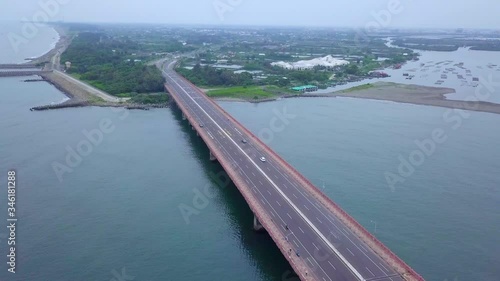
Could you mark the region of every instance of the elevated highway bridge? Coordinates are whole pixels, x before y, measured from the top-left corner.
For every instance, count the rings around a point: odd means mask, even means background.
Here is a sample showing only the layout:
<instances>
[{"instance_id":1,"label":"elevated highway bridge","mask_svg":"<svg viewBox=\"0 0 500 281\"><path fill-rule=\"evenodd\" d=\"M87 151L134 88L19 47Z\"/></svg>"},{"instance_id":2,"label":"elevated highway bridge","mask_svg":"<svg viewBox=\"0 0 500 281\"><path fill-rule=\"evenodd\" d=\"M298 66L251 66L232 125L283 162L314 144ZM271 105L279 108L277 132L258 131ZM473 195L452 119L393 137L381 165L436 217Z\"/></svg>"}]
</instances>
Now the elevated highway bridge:
<instances>
[{"instance_id":1,"label":"elevated highway bridge","mask_svg":"<svg viewBox=\"0 0 500 281\"><path fill-rule=\"evenodd\" d=\"M162 71L166 79L165 87L188 121L209 148L212 160L218 160L242 194L254 214L254 229L264 228L302 280L336 281L349 280L378 281L420 281L425 280L338 206L285 161L196 87L173 70L176 61L168 63Z\"/></svg>"}]
</instances>

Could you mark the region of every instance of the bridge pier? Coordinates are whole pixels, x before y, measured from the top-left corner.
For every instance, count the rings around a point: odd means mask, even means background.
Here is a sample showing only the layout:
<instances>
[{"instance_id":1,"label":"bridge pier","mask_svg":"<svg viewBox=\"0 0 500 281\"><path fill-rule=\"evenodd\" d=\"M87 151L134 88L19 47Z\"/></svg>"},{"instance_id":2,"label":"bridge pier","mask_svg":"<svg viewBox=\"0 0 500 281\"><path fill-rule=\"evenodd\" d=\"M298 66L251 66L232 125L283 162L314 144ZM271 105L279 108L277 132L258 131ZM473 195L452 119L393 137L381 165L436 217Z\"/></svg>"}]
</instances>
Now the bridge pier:
<instances>
[{"instance_id":1,"label":"bridge pier","mask_svg":"<svg viewBox=\"0 0 500 281\"><path fill-rule=\"evenodd\" d=\"M212 152L211 150L210 153L210 161L217 161L217 159L213 153Z\"/></svg>"},{"instance_id":2,"label":"bridge pier","mask_svg":"<svg viewBox=\"0 0 500 281\"><path fill-rule=\"evenodd\" d=\"M257 217L254 215L253 223L253 227L254 231L259 232L260 232L264 231L264 227L262 225L259 221Z\"/></svg>"}]
</instances>

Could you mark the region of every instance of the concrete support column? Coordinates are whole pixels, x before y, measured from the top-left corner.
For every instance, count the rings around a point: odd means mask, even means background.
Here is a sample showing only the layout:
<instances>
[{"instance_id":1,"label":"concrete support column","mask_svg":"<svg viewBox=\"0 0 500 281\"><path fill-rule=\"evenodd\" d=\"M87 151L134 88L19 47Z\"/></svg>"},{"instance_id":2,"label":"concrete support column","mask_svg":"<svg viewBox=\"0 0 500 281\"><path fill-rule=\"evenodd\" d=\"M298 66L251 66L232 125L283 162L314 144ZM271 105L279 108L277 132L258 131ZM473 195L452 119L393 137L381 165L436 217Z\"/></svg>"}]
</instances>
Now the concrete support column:
<instances>
[{"instance_id":1,"label":"concrete support column","mask_svg":"<svg viewBox=\"0 0 500 281\"><path fill-rule=\"evenodd\" d=\"M214 154L210 151L210 161L215 161L218 159L214 156L216 155L212 155Z\"/></svg>"},{"instance_id":2,"label":"concrete support column","mask_svg":"<svg viewBox=\"0 0 500 281\"><path fill-rule=\"evenodd\" d=\"M258 219L254 214L253 227L256 232L260 232L264 230L264 228L260 222L259 221Z\"/></svg>"}]
</instances>

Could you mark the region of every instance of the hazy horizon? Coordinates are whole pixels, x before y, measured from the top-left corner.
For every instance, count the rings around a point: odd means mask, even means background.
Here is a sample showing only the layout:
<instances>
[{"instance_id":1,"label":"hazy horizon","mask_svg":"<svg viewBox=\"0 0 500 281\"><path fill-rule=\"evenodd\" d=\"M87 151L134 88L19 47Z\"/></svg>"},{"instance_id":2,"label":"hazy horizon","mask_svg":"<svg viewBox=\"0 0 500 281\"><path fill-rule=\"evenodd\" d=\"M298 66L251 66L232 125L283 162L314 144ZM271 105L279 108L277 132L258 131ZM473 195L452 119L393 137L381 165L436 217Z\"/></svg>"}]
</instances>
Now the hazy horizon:
<instances>
[{"instance_id":1,"label":"hazy horizon","mask_svg":"<svg viewBox=\"0 0 500 281\"><path fill-rule=\"evenodd\" d=\"M486 0L458 3L456 1L446 0L436 3L429 0L416 1L408 0L360 0L353 2L343 0L332 2L321 0L310 0L306 2L292 2L279 0L269 3L263 0L187 0L180 2L149 0L124 2L113 0L104 2L93 0L78 2L71 0L25 0L22 6L15 2L3 3L3 8L0 14L1 21L57 21L87 23L151 24L214 26L239 26L316 27L404 29L500 29L500 19L495 12L500 10L500 1Z\"/></svg>"}]
</instances>

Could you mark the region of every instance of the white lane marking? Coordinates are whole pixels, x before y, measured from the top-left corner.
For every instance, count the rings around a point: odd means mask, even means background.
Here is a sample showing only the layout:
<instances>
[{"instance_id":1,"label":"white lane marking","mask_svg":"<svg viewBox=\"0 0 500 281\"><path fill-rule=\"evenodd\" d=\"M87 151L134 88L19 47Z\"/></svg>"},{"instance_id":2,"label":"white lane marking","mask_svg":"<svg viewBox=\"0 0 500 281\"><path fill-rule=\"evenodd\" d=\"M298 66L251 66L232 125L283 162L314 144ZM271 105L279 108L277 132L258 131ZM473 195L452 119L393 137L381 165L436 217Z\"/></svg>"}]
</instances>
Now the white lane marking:
<instances>
[{"instance_id":1,"label":"white lane marking","mask_svg":"<svg viewBox=\"0 0 500 281\"><path fill-rule=\"evenodd\" d=\"M355 254L347 247L346 246L347 251L353 256L355 256Z\"/></svg>"},{"instance_id":2,"label":"white lane marking","mask_svg":"<svg viewBox=\"0 0 500 281\"><path fill-rule=\"evenodd\" d=\"M318 246L313 242L312 241L312 245L318 250L320 250Z\"/></svg>"},{"instance_id":3,"label":"white lane marking","mask_svg":"<svg viewBox=\"0 0 500 281\"><path fill-rule=\"evenodd\" d=\"M358 248L358 250L372 262L383 274L383 270L379 267L375 261L373 261L371 257L361 250L358 245L353 242L348 236L344 236L357 248Z\"/></svg>"},{"instance_id":4,"label":"white lane marking","mask_svg":"<svg viewBox=\"0 0 500 281\"><path fill-rule=\"evenodd\" d=\"M368 253L368 250L365 248L366 247L361 244L358 244L359 248L360 248L364 251Z\"/></svg>"},{"instance_id":5,"label":"white lane marking","mask_svg":"<svg viewBox=\"0 0 500 281\"><path fill-rule=\"evenodd\" d=\"M243 175L241 170L238 170L238 172L242 177Z\"/></svg>"},{"instance_id":6,"label":"white lane marking","mask_svg":"<svg viewBox=\"0 0 500 281\"><path fill-rule=\"evenodd\" d=\"M272 210L273 211L270 211L272 216L281 220L284 224L282 225L281 226L285 232L288 231L285 227L286 223L285 222L278 214L273 206L272 207L268 200L264 197L264 199L269 205ZM302 244L300 241L301 240L297 240L299 243L310 256L313 256ZM323 272L326 274L325 270L322 268L316 260L313 260L317 263L316 264L321 270ZM292 231L291 235L297 239L297 237ZM263 193L259 191L257 192L263 196ZM298 248L299 247L300 247L295 241L294 241ZM304 231L299 227L299 228L304 234ZM332 281L331 277L330 279L329 277L328 279ZM276 217L274 213L274 212L276 212ZM245 172L245 176L249 177L247 176ZM336 270L335 266L334 269ZM231 155L230 158L232 158Z\"/></svg>"},{"instance_id":7,"label":"white lane marking","mask_svg":"<svg viewBox=\"0 0 500 281\"><path fill-rule=\"evenodd\" d=\"M349 236L351 234L344 228L340 229L347 235L345 236Z\"/></svg>"},{"instance_id":8,"label":"white lane marking","mask_svg":"<svg viewBox=\"0 0 500 281\"><path fill-rule=\"evenodd\" d=\"M365 267L374 277L375 275L368 267Z\"/></svg>"},{"instance_id":9,"label":"white lane marking","mask_svg":"<svg viewBox=\"0 0 500 281\"><path fill-rule=\"evenodd\" d=\"M266 204L261 198L260 201L264 204L262 205L266 205Z\"/></svg>"},{"instance_id":10,"label":"white lane marking","mask_svg":"<svg viewBox=\"0 0 500 281\"><path fill-rule=\"evenodd\" d=\"M292 218L288 212L287 215L291 220Z\"/></svg>"},{"instance_id":11,"label":"white lane marking","mask_svg":"<svg viewBox=\"0 0 500 281\"><path fill-rule=\"evenodd\" d=\"M335 266L329 261L327 262L331 265L329 266L333 266L331 267L335 270L337 270Z\"/></svg>"},{"instance_id":12,"label":"white lane marking","mask_svg":"<svg viewBox=\"0 0 500 281\"><path fill-rule=\"evenodd\" d=\"M305 234L305 233L301 227L300 226L298 227L301 232Z\"/></svg>"},{"instance_id":13,"label":"white lane marking","mask_svg":"<svg viewBox=\"0 0 500 281\"><path fill-rule=\"evenodd\" d=\"M337 250L319 230L297 207L286 195L264 172L242 148L226 133L229 139L249 160L255 167L275 188L281 195L290 206L298 213L309 226L324 242L341 260L351 271L359 280L364 281L366 280L363 277L356 269L353 265L349 263L347 259ZM225 133L225 131L220 126L185 90L174 80L181 90L185 92L188 96L205 114L213 123ZM167 76L172 79L170 75ZM280 204L276 201L280 206Z\"/></svg>"},{"instance_id":14,"label":"white lane marking","mask_svg":"<svg viewBox=\"0 0 500 281\"><path fill-rule=\"evenodd\" d=\"M294 243L297 247L298 249L299 245L295 242L297 241L293 240Z\"/></svg>"},{"instance_id":15,"label":"white lane marking","mask_svg":"<svg viewBox=\"0 0 500 281\"><path fill-rule=\"evenodd\" d=\"M250 183L246 178L244 179L247 184L251 184Z\"/></svg>"},{"instance_id":16,"label":"white lane marking","mask_svg":"<svg viewBox=\"0 0 500 281\"><path fill-rule=\"evenodd\" d=\"M259 180L259 182L261 185L262 186L265 184L261 183L263 182Z\"/></svg>"},{"instance_id":17,"label":"white lane marking","mask_svg":"<svg viewBox=\"0 0 500 281\"><path fill-rule=\"evenodd\" d=\"M292 193L293 196L297 199L299 198L294 194L296 193Z\"/></svg>"},{"instance_id":18,"label":"white lane marking","mask_svg":"<svg viewBox=\"0 0 500 281\"><path fill-rule=\"evenodd\" d=\"M256 174L253 172L252 173L252 174L255 178Z\"/></svg>"},{"instance_id":19,"label":"white lane marking","mask_svg":"<svg viewBox=\"0 0 500 281\"><path fill-rule=\"evenodd\" d=\"M312 205L315 208L337 229L343 234L343 233L340 228L339 228L335 222L336 221L334 217L330 215L325 214L322 210L323 210L323 206L310 200L308 195L303 193L299 188L295 188L297 191L306 197L307 201L309 201ZM373 264L379 268L382 273L383 271L372 259L367 253L369 253L369 251L363 248L362 254L366 256ZM356 244L346 235L346 237L355 247L359 249L358 245ZM332 230L331 234L338 240L339 238ZM289 180L288 181L288 182L296 187L295 183L294 183ZM285 174L278 170L279 173L288 178ZM308 209L305 205L304 208L305 206L307 210Z\"/></svg>"},{"instance_id":20,"label":"white lane marking","mask_svg":"<svg viewBox=\"0 0 500 281\"><path fill-rule=\"evenodd\" d=\"M277 201L276 202L281 208L281 204Z\"/></svg>"},{"instance_id":21,"label":"white lane marking","mask_svg":"<svg viewBox=\"0 0 500 281\"><path fill-rule=\"evenodd\" d=\"M383 267L386 272L390 273L390 272L384 265L379 262L379 265Z\"/></svg>"},{"instance_id":22,"label":"white lane marking","mask_svg":"<svg viewBox=\"0 0 500 281\"><path fill-rule=\"evenodd\" d=\"M306 206L308 205L304 205L305 208L310 211L310 209Z\"/></svg>"},{"instance_id":23,"label":"white lane marking","mask_svg":"<svg viewBox=\"0 0 500 281\"><path fill-rule=\"evenodd\" d=\"M272 193L268 190L265 190L269 193L270 196L271 194Z\"/></svg>"}]
</instances>

